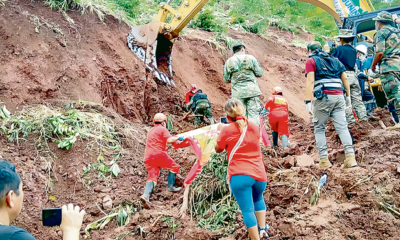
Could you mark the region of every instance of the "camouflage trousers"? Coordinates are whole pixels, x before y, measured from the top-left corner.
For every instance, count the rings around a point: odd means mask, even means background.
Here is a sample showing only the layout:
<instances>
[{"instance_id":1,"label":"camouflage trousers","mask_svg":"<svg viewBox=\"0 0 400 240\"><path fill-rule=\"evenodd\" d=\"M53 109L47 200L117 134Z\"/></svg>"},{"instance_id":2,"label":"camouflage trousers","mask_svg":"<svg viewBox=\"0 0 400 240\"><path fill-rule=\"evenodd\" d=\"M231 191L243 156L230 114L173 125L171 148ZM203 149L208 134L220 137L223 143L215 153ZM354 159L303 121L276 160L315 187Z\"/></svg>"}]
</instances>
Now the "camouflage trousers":
<instances>
[{"instance_id":1,"label":"camouflage trousers","mask_svg":"<svg viewBox=\"0 0 400 240\"><path fill-rule=\"evenodd\" d=\"M246 110L246 114L245 115L250 119L257 123L260 126L259 117L261 109L261 103L259 99L259 96L254 96L256 97L246 98L241 98L237 99L240 100L243 104Z\"/></svg>"},{"instance_id":2,"label":"camouflage trousers","mask_svg":"<svg viewBox=\"0 0 400 240\"><path fill-rule=\"evenodd\" d=\"M197 115L201 115L201 117L199 116L195 117L194 124L196 126L199 124L200 120L204 122L204 115L210 122L210 124L214 124L214 120L212 115L211 108L208 103L201 103L197 105L195 111L194 109L194 114Z\"/></svg>"},{"instance_id":3,"label":"camouflage trousers","mask_svg":"<svg viewBox=\"0 0 400 240\"><path fill-rule=\"evenodd\" d=\"M352 110L354 110L359 120L368 120L368 117L366 112L366 108L363 101L362 100L361 93L361 89L357 78L354 72L347 71L346 74L349 81L350 89L350 93L352 108L346 108L346 117L348 124L352 124L355 123L355 119Z\"/></svg>"},{"instance_id":4,"label":"camouflage trousers","mask_svg":"<svg viewBox=\"0 0 400 240\"><path fill-rule=\"evenodd\" d=\"M384 91L385 91L388 102L395 108L397 115L400 115L400 72L391 72L387 73L382 73L380 76Z\"/></svg>"}]
</instances>

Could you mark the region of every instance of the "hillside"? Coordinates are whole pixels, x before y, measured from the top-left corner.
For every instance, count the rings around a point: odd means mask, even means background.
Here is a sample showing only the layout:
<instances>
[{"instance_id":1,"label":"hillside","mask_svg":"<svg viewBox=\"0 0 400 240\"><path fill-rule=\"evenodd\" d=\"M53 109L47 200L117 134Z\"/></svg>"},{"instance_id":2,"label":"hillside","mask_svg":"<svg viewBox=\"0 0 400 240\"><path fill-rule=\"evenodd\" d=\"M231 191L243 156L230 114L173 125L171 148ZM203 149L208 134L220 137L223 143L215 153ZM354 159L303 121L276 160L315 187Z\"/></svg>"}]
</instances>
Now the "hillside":
<instances>
[{"instance_id":1,"label":"hillside","mask_svg":"<svg viewBox=\"0 0 400 240\"><path fill-rule=\"evenodd\" d=\"M59 227L49 228L41 226L41 209L56 207L69 203L77 204L88 213L84 220L83 228L128 204L134 208L129 216L129 224L120 227L114 217L102 230L92 230L89 239L230 239L246 239L246 232L241 215L234 213L233 231L222 229L211 231L200 227L195 214L179 219L178 212L182 203L183 193L172 194L166 190L168 171L161 171L159 183L151 199L155 207L151 210L142 209L138 198L142 194L147 176L143 160L147 130L151 127L151 119L157 111L170 114L174 122L173 130L178 133L194 129L190 122L183 121L181 107L190 84L194 83L208 95L213 107L213 115L217 119L223 115L223 104L230 96L230 85L222 81L222 70L225 60L232 54L221 42L216 42L215 33L199 30L187 29L174 45L172 59L176 88L156 83L152 75L127 47L126 37L130 29L128 25L111 16L105 16L104 23L94 14L81 14L75 10L67 13L75 22L68 22L61 12L52 10L41 2L32 2L28 0L9 0L0 10L0 97L2 104L16 116L27 114L21 109L51 109L65 115L69 109L78 110L82 113L108 117L115 138L123 149L117 157L121 172L117 177L93 168L97 164L115 159L115 150L98 140L79 138L68 151L57 147L56 137L50 139L46 147L38 146L37 133L30 133L26 140L21 139L10 142L7 133L2 132L0 143L0 156L16 165L24 184L25 199L23 211L14 224L28 230L38 239L59 239ZM304 66L307 55L304 48L298 47L313 39L312 35L301 31L297 34L270 26L262 35L231 29L227 30L227 36L245 41L248 52L259 60L265 72L258 82L262 91L261 101L265 102L274 86L281 86L290 104L290 152L280 152L264 147L263 155L269 178L268 188L264 195L268 206L267 219L274 239L397 239L400 223L396 215L379 204L384 203L396 209L399 204L400 180L398 171L400 154L399 133L382 130L378 123L356 124L353 130L356 141L355 146L359 168L342 171L343 153L340 142L331 124L327 130L329 157L335 166L326 171L329 175L326 189L321 194L318 206L310 206L310 198L314 192L317 179L323 172L314 165L304 167L303 162L319 160L313 133L303 101L305 83ZM192 151L188 149L175 151L170 147L169 152L182 167L182 175L186 176L195 161ZM387 126L392 125L387 109L378 113ZM103 201L108 196L112 201L112 209L104 208ZM48 108L34 108L42 105Z\"/></svg>"}]
</instances>

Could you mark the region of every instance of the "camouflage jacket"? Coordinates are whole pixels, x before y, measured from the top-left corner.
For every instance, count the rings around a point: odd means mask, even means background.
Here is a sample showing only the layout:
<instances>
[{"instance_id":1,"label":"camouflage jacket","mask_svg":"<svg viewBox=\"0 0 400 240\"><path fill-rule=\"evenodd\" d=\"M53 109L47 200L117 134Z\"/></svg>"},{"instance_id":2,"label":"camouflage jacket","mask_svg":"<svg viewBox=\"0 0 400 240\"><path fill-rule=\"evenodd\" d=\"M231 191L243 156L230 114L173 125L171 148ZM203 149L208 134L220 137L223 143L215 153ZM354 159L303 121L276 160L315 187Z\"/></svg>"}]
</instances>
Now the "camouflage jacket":
<instances>
[{"instance_id":1,"label":"camouflage jacket","mask_svg":"<svg viewBox=\"0 0 400 240\"><path fill-rule=\"evenodd\" d=\"M231 83L232 85L232 98L249 98L261 95L262 94L257 81L256 77L260 77L263 75L263 71L259 62L252 55L248 55L243 53L236 53L233 57L229 58L225 63L223 72L224 82Z\"/></svg>"},{"instance_id":2,"label":"camouflage jacket","mask_svg":"<svg viewBox=\"0 0 400 240\"><path fill-rule=\"evenodd\" d=\"M380 73L384 73L391 72L395 71L396 72L400 71L400 33L394 33L389 36L390 30L396 32L400 30L394 28L390 26L387 26L377 32L375 36L374 42L376 45L376 52L383 52L383 57L380 63Z\"/></svg>"}]
</instances>

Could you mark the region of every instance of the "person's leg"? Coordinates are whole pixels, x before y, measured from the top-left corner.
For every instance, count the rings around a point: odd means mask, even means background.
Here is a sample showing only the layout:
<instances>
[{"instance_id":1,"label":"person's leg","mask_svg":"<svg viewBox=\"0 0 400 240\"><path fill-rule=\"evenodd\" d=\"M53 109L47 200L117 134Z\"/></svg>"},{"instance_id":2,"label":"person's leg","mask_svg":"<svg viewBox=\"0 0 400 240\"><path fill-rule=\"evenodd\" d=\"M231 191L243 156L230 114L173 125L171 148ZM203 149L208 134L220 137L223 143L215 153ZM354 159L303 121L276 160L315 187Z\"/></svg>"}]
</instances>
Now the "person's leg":
<instances>
[{"instance_id":1,"label":"person's leg","mask_svg":"<svg viewBox=\"0 0 400 240\"><path fill-rule=\"evenodd\" d=\"M246 99L246 116L250 119L257 123L257 125L260 125L259 119L259 115L261 110L261 103L258 96L257 96L255 97L254 97Z\"/></svg>"},{"instance_id":2,"label":"person's leg","mask_svg":"<svg viewBox=\"0 0 400 240\"><path fill-rule=\"evenodd\" d=\"M176 174L178 174L180 169L180 166L166 153L160 153L159 157L160 161L158 163L158 167L161 168L166 169L170 171L168 177L168 190L172 192L176 192L181 190L181 187L175 188L177 187L174 187L176 179Z\"/></svg>"},{"instance_id":3,"label":"person's leg","mask_svg":"<svg viewBox=\"0 0 400 240\"><path fill-rule=\"evenodd\" d=\"M289 149L289 119L288 115L286 116L282 116L280 119L278 127L278 132L281 137L281 140L283 149Z\"/></svg>"},{"instance_id":4,"label":"person's leg","mask_svg":"<svg viewBox=\"0 0 400 240\"><path fill-rule=\"evenodd\" d=\"M256 181L252 188L253 199L255 212L259 228L265 230L266 228L265 216L266 212L266 207L264 199L263 194L267 185L267 182L264 182Z\"/></svg>"},{"instance_id":5,"label":"person's leg","mask_svg":"<svg viewBox=\"0 0 400 240\"><path fill-rule=\"evenodd\" d=\"M361 90L357 77L353 73L351 74L347 74L350 83L351 103L354 110L357 116L360 121L367 121L368 119L366 112L365 106L363 103L361 95Z\"/></svg>"},{"instance_id":6,"label":"person's leg","mask_svg":"<svg viewBox=\"0 0 400 240\"><path fill-rule=\"evenodd\" d=\"M399 118L396 112L396 110L392 104L390 103L388 103L388 109L392 117L392 119L394 123L395 124L399 123Z\"/></svg>"},{"instance_id":7,"label":"person's leg","mask_svg":"<svg viewBox=\"0 0 400 240\"><path fill-rule=\"evenodd\" d=\"M144 208L149 209L150 209L150 204L149 199L152 193L155 186L156 186L159 174L160 169L158 167L154 166L153 166L151 161L147 162L145 162L145 165L149 175L147 180L144 192L141 196L140 199Z\"/></svg>"},{"instance_id":8,"label":"person's leg","mask_svg":"<svg viewBox=\"0 0 400 240\"><path fill-rule=\"evenodd\" d=\"M337 132L341 140L345 152L346 158L344 166L346 168L356 166L357 164L355 160L354 150L353 145L352 139L347 124L345 124L346 119L344 110L345 108L345 104L344 97L342 96L336 96L336 103L331 115L332 121Z\"/></svg>"},{"instance_id":9,"label":"person's leg","mask_svg":"<svg viewBox=\"0 0 400 240\"><path fill-rule=\"evenodd\" d=\"M205 115L210 122L210 123L212 126L215 122L212 114L211 107L208 107L206 110Z\"/></svg>"},{"instance_id":10,"label":"person's leg","mask_svg":"<svg viewBox=\"0 0 400 240\"><path fill-rule=\"evenodd\" d=\"M327 168L331 166L331 165L328 159L328 155L326 141L326 133L325 126L331 114L332 108L333 108L331 99L333 95L329 95L320 100L314 98L313 105L313 116L314 132L320 160L319 164L320 168Z\"/></svg>"},{"instance_id":11,"label":"person's leg","mask_svg":"<svg viewBox=\"0 0 400 240\"><path fill-rule=\"evenodd\" d=\"M400 81L394 73L389 73L385 74L381 74L381 79L384 84L383 85L384 90L386 94L388 102L389 103L394 107L397 116L400 116ZM400 127L400 123L397 123L396 126Z\"/></svg>"},{"instance_id":12,"label":"person's leg","mask_svg":"<svg viewBox=\"0 0 400 240\"><path fill-rule=\"evenodd\" d=\"M272 131L273 145L274 148L278 148L278 136L279 136L278 132Z\"/></svg>"},{"instance_id":13,"label":"person's leg","mask_svg":"<svg viewBox=\"0 0 400 240\"><path fill-rule=\"evenodd\" d=\"M253 200L252 193L252 187L256 181L252 177L244 175L235 175L231 177L230 186L233 194L241 210L246 227L249 233L252 240L257 240L259 239L257 223L257 219L255 213Z\"/></svg>"}]
</instances>

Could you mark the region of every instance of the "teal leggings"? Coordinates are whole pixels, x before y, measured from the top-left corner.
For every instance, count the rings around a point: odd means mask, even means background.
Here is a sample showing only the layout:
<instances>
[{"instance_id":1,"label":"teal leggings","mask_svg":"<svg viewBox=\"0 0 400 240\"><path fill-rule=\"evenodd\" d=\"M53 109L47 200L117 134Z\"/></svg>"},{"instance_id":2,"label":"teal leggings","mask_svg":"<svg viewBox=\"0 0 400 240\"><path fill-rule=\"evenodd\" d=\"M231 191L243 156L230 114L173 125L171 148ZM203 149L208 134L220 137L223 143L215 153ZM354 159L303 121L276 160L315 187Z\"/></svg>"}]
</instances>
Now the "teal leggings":
<instances>
[{"instance_id":1,"label":"teal leggings","mask_svg":"<svg viewBox=\"0 0 400 240\"><path fill-rule=\"evenodd\" d=\"M263 197L263 193L267 185L267 182L262 182L258 181L251 177L246 175L235 175L231 177L230 186L233 194L242 212L244 221L247 228L258 226L256 217L255 212L266 210L265 202Z\"/></svg>"}]
</instances>

